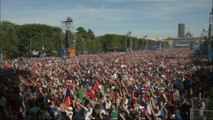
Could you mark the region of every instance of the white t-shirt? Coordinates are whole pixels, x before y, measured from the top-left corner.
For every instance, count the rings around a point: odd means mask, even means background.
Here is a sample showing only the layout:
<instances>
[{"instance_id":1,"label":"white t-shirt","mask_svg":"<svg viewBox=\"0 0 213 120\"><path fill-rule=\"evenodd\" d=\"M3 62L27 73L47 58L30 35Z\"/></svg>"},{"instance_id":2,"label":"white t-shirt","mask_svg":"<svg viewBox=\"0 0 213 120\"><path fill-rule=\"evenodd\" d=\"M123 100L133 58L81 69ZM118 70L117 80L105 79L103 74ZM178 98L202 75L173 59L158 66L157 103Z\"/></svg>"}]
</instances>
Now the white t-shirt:
<instances>
[{"instance_id":1,"label":"white t-shirt","mask_svg":"<svg viewBox=\"0 0 213 120\"><path fill-rule=\"evenodd\" d=\"M107 102L104 103L106 103L105 106L106 104L106 109L110 109L111 107L111 101Z\"/></svg>"},{"instance_id":2,"label":"white t-shirt","mask_svg":"<svg viewBox=\"0 0 213 120\"><path fill-rule=\"evenodd\" d=\"M125 103L126 105L130 102L129 101L126 97Z\"/></svg>"},{"instance_id":3,"label":"white t-shirt","mask_svg":"<svg viewBox=\"0 0 213 120\"><path fill-rule=\"evenodd\" d=\"M73 115L73 111L71 110L74 110L70 107L69 106L68 110L65 111L67 116L71 119L70 120L72 119Z\"/></svg>"},{"instance_id":4,"label":"white t-shirt","mask_svg":"<svg viewBox=\"0 0 213 120\"><path fill-rule=\"evenodd\" d=\"M90 117L93 111L93 109L92 108L88 109L89 108L84 107L85 111L86 109L85 120L90 120L91 118Z\"/></svg>"},{"instance_id":5,"label":"white t-shirt","mask_svg":"<svg viewBox=\"0 0 213 120\"><path fill-rule=\"evenodd\" d=\"M151 106L148 104L146 108L148 115L149 115L153 114L151 112Z\"/></svg>"}]
</instances>

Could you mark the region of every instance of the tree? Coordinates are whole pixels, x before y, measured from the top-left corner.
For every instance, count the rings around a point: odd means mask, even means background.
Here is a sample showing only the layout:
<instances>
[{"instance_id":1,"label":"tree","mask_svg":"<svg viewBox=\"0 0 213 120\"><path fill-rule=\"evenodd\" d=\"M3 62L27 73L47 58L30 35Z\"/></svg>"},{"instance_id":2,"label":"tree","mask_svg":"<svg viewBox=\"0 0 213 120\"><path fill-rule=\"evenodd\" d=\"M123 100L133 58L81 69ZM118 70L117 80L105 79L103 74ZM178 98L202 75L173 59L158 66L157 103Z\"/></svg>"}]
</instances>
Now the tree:
<instances>
[{"instance_id":1,"label":"tree","mask_svg":"<svg viewBox=\"0 0 213 120\"><path fill-rule=\"evenodd\" d=\"M1 41L0 42L0 50L1 50L5 53L12 56L18 56L16 55L26 56L31 55L33 50L36 50L43 53L50 53L53 51L59 51L62 47L63 49L63 45L65 42L65 35L59 27L50 26L42 24L31 24L17 25L13 23L7 21L3 21L2 24L0 32ZM75 44L76 52L77 54L81 54L85 52L85 51L89 53L98 53L104 51L104 52L121 51L125 51L127 46L127 35L107 34L102 36L96 37L95 36L94 32L90 29L86 30L82 27L78 27L75 34L76 46ZM134 50L138 50L147 46L148 47L153 48L151 47L158 43L150 40L146 40L134 37L131 37L132 41L133 39L133 44L132 49ZM74 35L73 33L70 37L71 40L69 44L70 44L71 48L74 48ZM162 45L168 45L168 42L162 42Z\"/></svg>"},{"instance_id":2,"label":"tree","mask_svg":"<svg viewBox=\"0 0 213 120\"><path fill-rule=\"evenodd\" d=\"M82 36L80 34L76 34L76 50L77 54L81 54L85 49L85 41L84 41Z\"/></svg>"},{"instance_id":3,"label":"tree","mask_svg":"<svg viewBox=\"0 0 213 120\"><path fill-rule=\"evenodd\" d=\"M19 38L19 45L18 43L19 50L24 56L29 55L30 55L32 50L38 50L41 52L49 53L53 51L59 51L61 47L61 38L62 30L58 27L52 27L47 25L39 24L26 24L18 27L17 34ZM44 48L46 49L41 49Z\"/></svg>"},{"instance_id":4,"label":"tree","mask_svg":"<svg viewBox=\"0 0 213 120\"><path fill-rule=\"evenodd\" d=\"M79 27L75 30L77 30L77 35L80 35L84 41L88 40L89 38L86 30L82 27Z\"/></svg>"},{"instance_id":5,"label":"tree","mask_svg":"<svg viewBox=\"0 0 213 120\"><path fill-rule=\"evenodd\" d=\"M6 52L6 55L13 56L17 56L19 52L18 49L17 45L18 39L17 35L16 34L13 29L9 29L4 35L3 37L2 35L3 44L2 49L5 54Z\"/></svg>"},{"instance_id":6,"label":"tree","mask_svg":"<svg viewBox=\"0 0 213 120\"><path fill-rule=\"evenodd\" d=\"M26 56L30 54L30 46L31 48L30 43L32 46L32 38L30 38L34 35L33 34L31 30L29 25L21 25L23 26L19 26L17 30L17 34L19 39L18 43L18 47L21 54L22 55Z\"/></svg>"},{"instance_id":7,"label":"tree","mask_svg":"<svg viewBox=\"0 0 213 120\"><path fill-rule=\"evenodd\" d=\"M95 36L92 30L90 29L88 29L87 35L88 33L89 40L94 40L95 38Z\"/></svg>"},{"instance_id":8,"label":"tree","mask_svg":"<svg viewBox=\"0 0 213 120\"><path fill-rule=\"evenodd\" d=\"M95 47L99 47L94 44L97 44L91 41L92 40L94 41L95 40L95 36L92 30L90 29L89 28L87 32L83 27L79 27L75 30L77 30L76 35L76 45L77 53L81 53L85 52L94 53L95 49Z\"/></svg>"},{"instance_id":9,"label":"tree","mask_svg":"<svg viewBox=\"0 0 213 120\"><path fill-rule=\"evenodd\" d=\"M17 43L18 39L16 33L16 25L12 23L7 21L3 21L1 25L0 38L1 38L0 43L0 48L6 55L13 56L17 56L18 54Z\"/></svg>"}]
</instances>

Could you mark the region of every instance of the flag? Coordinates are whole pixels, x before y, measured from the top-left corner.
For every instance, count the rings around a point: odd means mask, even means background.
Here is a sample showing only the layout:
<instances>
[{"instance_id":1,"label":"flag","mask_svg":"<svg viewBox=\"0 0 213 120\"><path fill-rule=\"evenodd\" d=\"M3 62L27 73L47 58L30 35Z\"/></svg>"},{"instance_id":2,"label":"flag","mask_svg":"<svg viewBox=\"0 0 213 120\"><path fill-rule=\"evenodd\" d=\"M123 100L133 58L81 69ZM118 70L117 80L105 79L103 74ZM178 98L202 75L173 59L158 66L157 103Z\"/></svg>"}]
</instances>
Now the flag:
<instances>
[{"instance_id":1,"label":"flag","mask_svg":"<svg viewBox=\"0 0 213 120\"><path fill-rule=\"evenodd\" d=\"M96 92L100 91L99 90L99 85L97 83L93 86L93 90Z\"/></svg>"},{"instance_id":2,"label":"flag","mask_svg":"<svg viewBox=\"0 0 213 120\"><path fill-rule=\"evenodd\" d=\"M74 100L71 96L67 96L62 104L64 105L64 109L67 110L70 106L71 102Z\"/></svg>"},{"instance_id":3,"label":"flag","mask_svg":"<svg viewBox=\"0 0 213 120\"><path fill-rule=\"evenodd\" d=\"M86 92L87 93L85 94L91 98L95 98L96 96L94 93L90 92Z\"/></svg>"}]
</instances>

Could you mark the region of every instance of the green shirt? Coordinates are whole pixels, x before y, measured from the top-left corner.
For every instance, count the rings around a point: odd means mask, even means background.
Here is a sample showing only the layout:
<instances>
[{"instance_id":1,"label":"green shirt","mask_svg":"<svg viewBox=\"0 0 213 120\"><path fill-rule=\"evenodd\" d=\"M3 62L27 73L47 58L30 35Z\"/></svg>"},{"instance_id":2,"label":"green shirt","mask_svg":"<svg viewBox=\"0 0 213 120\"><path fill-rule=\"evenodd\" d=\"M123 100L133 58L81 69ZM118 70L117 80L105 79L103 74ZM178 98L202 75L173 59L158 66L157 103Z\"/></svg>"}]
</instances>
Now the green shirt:
<instances>
[{"instance_id":1,"label":"green shirt","mask_svg":"<svg viewBox=\"0 0 213 120\"><path fill-rule=\"evenodd\" d=\"M81 102L83 102L83 94L87 93L86 92L86 91L87 90L84 89L80 90L78 94L80 96L78 96Z\"/></svg>"},{"instance_id":2,"label":"green shirt","mask_svg":"<svg viewBox=\"0 0 213 120\"><path fill-rule=\"evenodd\" d=\"M113 120L114 119L118 119L118 110L117 109L113 109L112 112L111 116Z\"/></svg>"}]
</instances>

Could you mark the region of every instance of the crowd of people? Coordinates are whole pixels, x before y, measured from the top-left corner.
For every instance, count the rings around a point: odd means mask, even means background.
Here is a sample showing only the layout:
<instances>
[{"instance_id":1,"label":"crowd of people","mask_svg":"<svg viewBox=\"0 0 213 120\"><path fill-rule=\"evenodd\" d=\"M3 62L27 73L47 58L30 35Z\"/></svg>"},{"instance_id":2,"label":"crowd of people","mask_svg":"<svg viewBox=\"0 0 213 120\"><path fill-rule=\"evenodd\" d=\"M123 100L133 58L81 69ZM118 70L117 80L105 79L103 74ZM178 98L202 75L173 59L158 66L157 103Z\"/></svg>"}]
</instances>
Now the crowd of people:
<instances>
[{"instance_id":1,"label":"crowd of people","mask_svg":"<svg viewBox=\"0 0 213 120\"><path fill-rule=\"evenodd\" d=\"M162 120L166 119L179 120L188 120L190 116L190 110L193 106L193 98L200 100L199 109L205 109L205 103L201 100L209 95L207 91L212 84L213 75L211 71L199 71L199 67L193 64L193 52L187 49L165 49L161 51L154 51L148 50L126 53L118 52L102 54L80 55L73 58L61 58L57 57L37 58L28 58L6 59L0 61L0 120Z\"/></svg>"}]
</instances>

